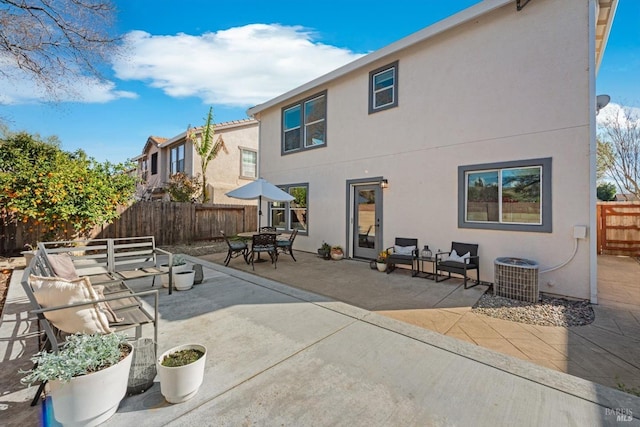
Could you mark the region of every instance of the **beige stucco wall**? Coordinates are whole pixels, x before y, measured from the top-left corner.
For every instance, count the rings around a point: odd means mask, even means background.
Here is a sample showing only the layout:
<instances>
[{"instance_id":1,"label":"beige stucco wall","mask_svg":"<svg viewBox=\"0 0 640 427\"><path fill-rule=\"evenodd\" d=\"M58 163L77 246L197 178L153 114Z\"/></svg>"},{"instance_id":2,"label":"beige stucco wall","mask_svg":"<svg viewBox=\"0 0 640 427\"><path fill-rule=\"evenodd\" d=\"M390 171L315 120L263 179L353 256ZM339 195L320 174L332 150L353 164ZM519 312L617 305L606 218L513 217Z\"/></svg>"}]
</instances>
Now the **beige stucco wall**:
<instances>
[{"instance_id":1,"label":"beige stucco wall","mask_svg":"<svg viewBox=\"0 0 640 427\"><path fill-rule=\"evenodd\" d=\"M241 176L241 149L258 151L258 122L254 120L237 125L216 127L214 141L222 137L228 152L221 151L216 158L209 163L207 177L210 196L210 202L218 204L255 205L257 201L251 200L243 200L226 197L225 193L251 182L252 178ZM195 154L193 162L193 169L197 175L202 172L199 155Z\"/></svg>"},{"instance_id":2,"label":"beige stucco wall","mask_svg":"<svg viewBox=\"0 0 640 427\"><path fill-rule=\"evenodd\" d=\"M309 182L309 234L296 239L296 247L313 252L324 241L347 246L346 180L380 176L389 180L389 188L384 190L383 214L384 246L392 246L394 237L417 237L421 245L428 244L433 248L447 249L452 240L480 244L482 279L493 283L494 259L501 256L523 257L539 261L542 270L558 265L570 258L574 250L573 225L590 225L590 182L589 161L591 80L594 72L590 67L588 32L589 10L586 0L537 0L518 13L511 4L472 22L462 25L258 114L261 124L260 170L263 177L276 184ZM542 233L462 229L457 226L457 166L538 158L551 157L553 162L553 233ZM327 147L280 156L281 106L325 89L327 93ZM589 299L589 245L596 232L590 230L587 240L580 240L576 256L565 268L539 275L541 291ZM368 115L368 74L371 70L399 59L399 107Z\"/></svg>"}]
</instances>

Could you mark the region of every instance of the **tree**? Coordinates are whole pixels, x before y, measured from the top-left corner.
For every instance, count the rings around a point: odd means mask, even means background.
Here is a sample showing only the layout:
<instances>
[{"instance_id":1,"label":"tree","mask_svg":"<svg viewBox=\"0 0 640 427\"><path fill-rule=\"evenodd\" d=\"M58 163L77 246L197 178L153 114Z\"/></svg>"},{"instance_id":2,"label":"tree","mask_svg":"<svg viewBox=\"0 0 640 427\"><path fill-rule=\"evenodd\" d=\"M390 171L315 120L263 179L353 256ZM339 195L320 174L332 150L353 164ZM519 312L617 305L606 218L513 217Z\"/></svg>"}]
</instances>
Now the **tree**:
<instances>
[{"instance_id":1,"label":"tree","mask_svg":"<svg viewBox=\"0 0 640 427\"><path fill-rule=\"evenodd\" d=\"M221 150L228 154L228 151L221 136L214 144L215 128L213 120L213 110L211 106L204 125L201 129L188 127L187 134L187 139L192 142L196 152L199 156L202 173L202 202L205 203L208 201L209 197L206 178L209 165L211 161L217 157Z\"/></svg>"},{"instance_id":2,"label":"tree","mask_svg":"<svg viewBox=\"0 0 640 427\"><path fill-rule=\"evenodd\" d=\"M615 196L617 192L617 189L615 185L611 183L603 183L597 186L597 196L598 200L605 201L611 201L615 200Z\"/></svg>"},{"instance_id":3,"label":"tree","mask_svg":"<svg viewBox=\"0 0 640 427\"><path fill-rule=\"evenodd\" d=\"M25 74L48 92L51 96L56 97L62 92L73 92L73 86L78 77L89 76L102 79L97 65L106 62L110 54L117 49L118 38L110 34L110 29L115 19L115 8L110 0L0 0L0 56L4 65L0 68L0 75L4 78L17 79L20 74Z\"/></svg>"},{"instance_id":4,"label":"tree","mask_svg":"<svg viewBox=\"0 0 640 427\"><path fill-rule=\"evenodd\" d=\"M615 109L601 122L600 137L597 153L598 161L606 171L606 176L610 177L623 192L632 194L640 198L640 116L629 107Z\"/></svg>"},{"instance_id":5,"label":"tree","mask_svg":"<svg viewBox=\"0 0 640 427\"><path fill-rule=\"evenodd\" d=\"M195 202L197 199L201 189L201 184L198 176L192 178L181 172L171 175L167 189L172 201L179 202Z\"/></svg>"},{"instance_id":6,"label":"tree","mask_svg":"<svg viewBox=\"0 0 640 427\"><path fill-rule=\"evenodd\" d=\"M18 221L25 223L32 221L35 225L45 227L44 240L52 240L58 238L66 230L67 224L71 224L78 236L85 236L96 225L107 223L118 216L117 209L119 205L126 204L131 200L135 190L135 178L125 173L129 165L122 164L114 165L108 162L100 163L89 157L81 150L71 153L61 150L56 142L46 142L26 133L18 133L0 141L0 218L5 231L9 225Z\"/></svg>"}]
</instances>

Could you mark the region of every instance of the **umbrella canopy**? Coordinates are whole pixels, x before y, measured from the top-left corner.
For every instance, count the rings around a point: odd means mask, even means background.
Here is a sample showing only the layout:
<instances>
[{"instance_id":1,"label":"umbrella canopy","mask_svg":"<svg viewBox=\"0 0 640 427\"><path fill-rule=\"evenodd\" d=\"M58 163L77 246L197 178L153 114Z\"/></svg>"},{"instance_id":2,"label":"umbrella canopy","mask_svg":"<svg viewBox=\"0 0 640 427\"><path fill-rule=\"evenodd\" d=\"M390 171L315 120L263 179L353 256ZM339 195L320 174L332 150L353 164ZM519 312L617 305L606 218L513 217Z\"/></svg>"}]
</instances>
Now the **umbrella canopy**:
<instances>
[{"instance_id":1,"label":"umbrella canopy","mask_svg":"<svg viewBox=\"0 0 640 427\"><path fill-rule=\"evenodd\" d=\"M258 199L259 221L258 226L261 227L261 218L262 214L261 207L261 203L263 198L270 201L286 202L294 200L294 197L262 178L260 178L252 182L236 189L225 194L229 197L247 200L250 199Z\"/></svg>"}]
</instances>

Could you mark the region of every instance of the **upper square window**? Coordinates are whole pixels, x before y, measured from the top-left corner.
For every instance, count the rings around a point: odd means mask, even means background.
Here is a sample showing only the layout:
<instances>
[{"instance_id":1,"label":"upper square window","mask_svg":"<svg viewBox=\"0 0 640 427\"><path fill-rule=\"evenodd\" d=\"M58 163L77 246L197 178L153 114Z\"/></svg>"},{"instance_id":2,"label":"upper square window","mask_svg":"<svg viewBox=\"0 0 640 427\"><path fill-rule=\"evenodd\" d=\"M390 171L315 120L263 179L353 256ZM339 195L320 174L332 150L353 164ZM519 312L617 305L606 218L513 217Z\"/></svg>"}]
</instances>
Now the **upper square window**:
<instances>
[{"instance_id":1,"label":"upper square window","mask_svg":"<svg viewBox=\"0 0 640 427\"><path fill-rule=\"evenodd\" d=\"M398 60L393 63L369 72L369 114L398 106Z\"/></svg>"},{"instance_id":2,"label":"upper square window","mask_svg":"<svg viewBox=\"0 0 640 427\"><path fill-rule=\"evenodd\" d=\"M173 175L180 172L185 172L185 147L184 143L170 149L170 174Z\"/></svg>"},{"instance_id":3,"label":"upper square window","mask_svg":"<svg viewBox=\"0 0 640 427\"><path fill-rule=\"evenodd\" d=\"M552 230L551 214L551 158L528 160L458 167L458 206L459 212L458 219L459 227L503 230L549 232Z\"/></svg>"},{"instance_id":4,"label":"upper square window","mask_svg":"<svg viewBox=\"0 0 640 427\"><path fill-rule=\"evenodd\" d=\"M283 154L326 145L326 92L315 95L290 106L286 107L282 110L282 152Z\"/></svg>"}]
</instances>

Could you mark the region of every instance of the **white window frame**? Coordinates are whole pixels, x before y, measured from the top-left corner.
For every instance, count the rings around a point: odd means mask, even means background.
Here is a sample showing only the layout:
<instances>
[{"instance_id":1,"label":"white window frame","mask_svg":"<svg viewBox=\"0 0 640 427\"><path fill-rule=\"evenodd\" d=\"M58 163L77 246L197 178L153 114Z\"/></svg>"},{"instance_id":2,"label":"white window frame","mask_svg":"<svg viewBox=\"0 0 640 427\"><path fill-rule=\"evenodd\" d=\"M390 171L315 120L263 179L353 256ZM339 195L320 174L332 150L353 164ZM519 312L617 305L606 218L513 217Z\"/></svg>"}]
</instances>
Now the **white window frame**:
<instances>
[{"instance_id":1,"label":"white window frame","mask_svg":"<svg viewBox=\"0 0 640 427\"><path fill-rule=\"evenodd\" d=\"M185 144L183 143L171 148L170 151L170 176L180 172L185 173Z\"/></svg>"},{"instance_id":2,"label":"white window frame","mask_svg":"<svg viewBox=\"0 0 640 427\"><path fill-rule=\"evenodd\" d=\"M240 177L253 179L257 178L257 151L252 149L244 148L240 147ZM245 153L253 153L255 156L253 164L247 163L244 157ZM247 173L247 169L252 169L252 173Z\"/></svg>"}]
</instances>

